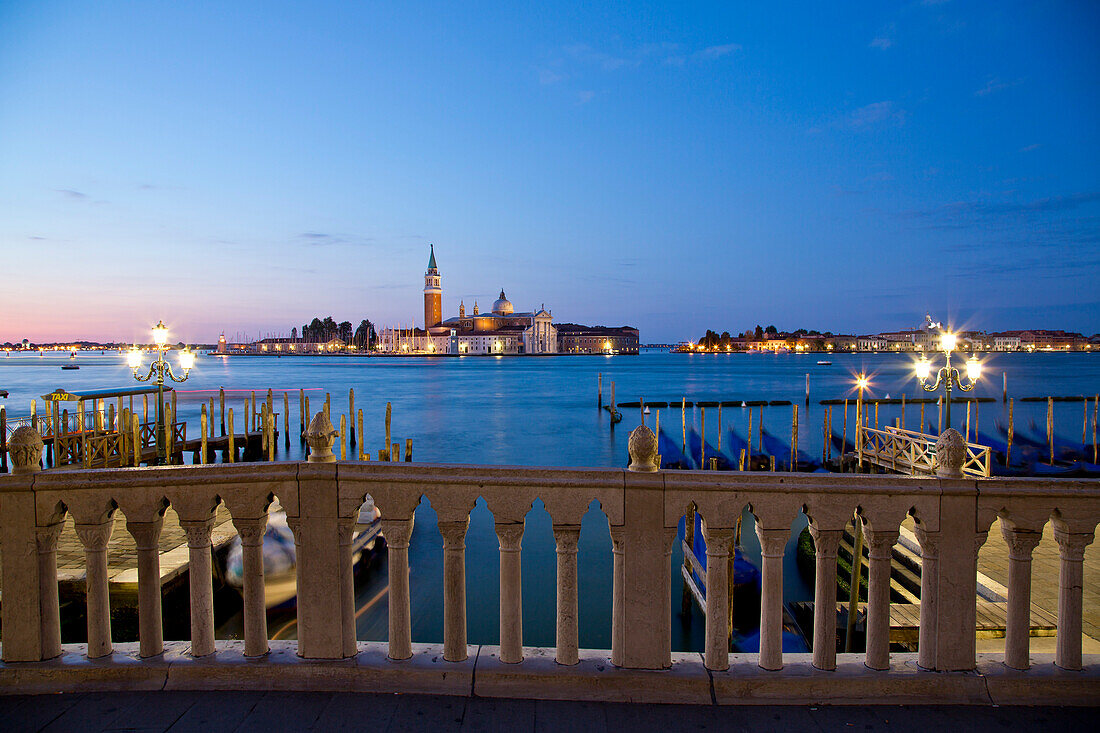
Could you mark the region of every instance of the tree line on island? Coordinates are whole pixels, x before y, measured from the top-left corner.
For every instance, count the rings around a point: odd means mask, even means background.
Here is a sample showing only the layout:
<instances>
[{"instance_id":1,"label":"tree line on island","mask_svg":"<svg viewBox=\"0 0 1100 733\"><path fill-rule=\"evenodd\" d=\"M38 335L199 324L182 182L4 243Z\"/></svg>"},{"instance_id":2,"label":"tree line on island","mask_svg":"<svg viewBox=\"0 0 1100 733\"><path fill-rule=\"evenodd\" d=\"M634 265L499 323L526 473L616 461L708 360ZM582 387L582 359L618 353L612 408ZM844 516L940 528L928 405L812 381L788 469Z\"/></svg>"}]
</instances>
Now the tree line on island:
<instances>
[{"instance_id":1,"label":"tree line on island","mask_svg":"<svg viewBox=\"0 0 1100 733\"><path fill-rule=\"evenodd\" d=\"M827 331L823 333L816 330L799 329L792 332L780 332L773 324L763 328L759 324L753 329L744 331L733 337L727 330L719 334L710 329L698 340L699 344L709 349L715 348L724 349L731 346L733 339L738 338L757 341L772 339L784 338L792 342L804 339L810 342L812 347L822 345L813 343L835 335L831 332Z\"/></svg>"},{"instance_id":2,"label":"tree line on island","mask_svg":"<svg viewBox=\"0 0 1100 733\"><path fill-rule=\"evenodd\" d=\"M353 324L349 321L337 322L329 315L323 319L315 318L308 324L302 326L301 333L301 339L306 342L323 343L339 338L346 344L350 344L362 348L372 348L377 342L377 334L374 324L368 319L361 320L359 326L353 329ZM296 327L292 332L292 338L298 340Z\"/></svg>"}]
</instances>

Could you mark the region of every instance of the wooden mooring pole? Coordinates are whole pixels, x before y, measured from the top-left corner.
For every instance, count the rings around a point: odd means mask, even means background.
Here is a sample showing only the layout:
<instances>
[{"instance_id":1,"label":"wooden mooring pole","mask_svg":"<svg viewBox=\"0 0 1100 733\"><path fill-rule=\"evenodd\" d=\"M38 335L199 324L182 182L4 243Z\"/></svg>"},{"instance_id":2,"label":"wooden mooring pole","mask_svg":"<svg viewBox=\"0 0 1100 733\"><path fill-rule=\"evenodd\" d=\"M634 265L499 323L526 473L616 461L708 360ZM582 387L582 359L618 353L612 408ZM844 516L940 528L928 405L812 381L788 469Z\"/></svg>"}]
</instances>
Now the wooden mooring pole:
<instances>
[{"instance_id":1,"label":"wooden mooring pole","mask_svg":"<svg viewBox=\"0 0 1100 733\"><path fill-rule=\"evenodd\" d=\"M299 393L300 423L300 442L304 442L305 438L304 434L306 427L307 402L304 393L304 389L300 388Z\"/></svg>"},{"instance_id":2,"label":"wooden mooring pole","mask_svg":"<svg viewBox=\"0 0 1100 733\"><path fill-rule=\"evenodd\" d=\"M1054 452L1053 431L1053 397L1048 396L1047 405L1047 420L1046 424L1047 434L1047 439L1049 451L1049 465L1053 465Z\"/></svg>"},{"instance_id":3,"label":"wooden mooring pole","mask_svg":"<svg viewBox=\"0 0 1100 733\"><path fill-rule=\"evenodd\" d=\"M360 461L364 460L363 445L363 412L361 408L357 412L357 422L358 432L360 436L360 441L358 447L358 458Z\"/></svg>"},{"instance_id":4,"label":"wooden mooring pole","mask_svg":"<svg viewBox=\"0 0 1100 733\"><path fill-rule=\"evenodd\" d=\"M289 394L284 390L284 409L283 413L284 419L283 423L284 441L284 446L288 449L290 444L289 421Z\"/></svg>"},{"instance_id":5,"label":"wooden mooring pole","mask_svg":"<svg viewBox=\"0 0 1100 733\"><path fill-rule=\"evenodd\" d=\"M682 397L681 413L682 431L682 453L687 456L686 443L686 397Z\"/></svg>"},{"instance_id":6,"label":"wooden mooring pole","mask_svg":"<svg viewBox=\"0 0 1100 733\"><path fill-rule=\"evenodd\" d=\"M1008 466L1010 462L1010 457L1014 434L1014 400L1009 400L1008 407L1008 424L1006 448L1005 465Z\"/></svg>"},{"instance_id":7,"label":"wooden mooring pole","mask_svg":"<svg viewBox=\"0 0 1100 733\"><path fill-rule=\"evenodd\" d=\"M1003 389L1002 394L1002 403L1007 402L1007 372L1002 372Z\"/></svg>"},{"instance_id":8,"label":"wooden mooring pole","mask_svg":"<svg viewBox=\"0 0 1100 733\"><path fill-rule=\"evenodd\" d=\"M6 473L8 469L7 464L7 424L6 407L0 407L0 471Z\"/></svg>"},{"instance_id":9,"label":"wooden mooring pole","mask_svg":"<svg viewBox=\"0 0 1100 733\"><path fill-rule=\"evenodd\" d=\"M221 435L226 436L226 415L225 392L224 388L219 388L220 425Z\"/></svg>"},{"instance_id":10,"label":"wooden mooring pole","mask_svg":"<svg viewBox=\"0 0 1100 733\"><path fill-rule=\"evenodd\" d=\"M751 407L748 412L748 428L747 451L747 464L750 471L751 469L752 452L751 450L753 439L753 412Z\"/></svg>"},{"instance_id":11,"label":"wooden mooring pole","mask_svg":"<svg viewBox=\"0 0 1100 733\"><path fill-rule=\"evenodd\" d=\"M390 402L387 402L385 416L385 451L386 456L384 460L393 460L393 457L391 453L391 442L392 444L391 432L392 406Z\"/></svg>"},{"instance_id":12,"label":"wooden mooring pole","mask_svg":"<svg viewBox=\"0 0 1100 733\"><path fill-rule=\"evenodd\" d=\"M598 373L597 402L598 409L602 409L602 373Z\"/></svg>"},{"instance_id":13,"label":"wooden mooring pole","mask_svg":"<svg viewBox=\"0 0 1100 733\"><path fill-rule=\"evenodd\" d=\"M354 420L355 412L354 388L349 388L349 410L348 414L352 420ZM350 425L349 446L351 447L355 447L357 443L355 426L354 422Z\"/></svg>"},{"instance_id":14,"label":"wooden mooring pole","mask_svg":"<svg viewBox=\"0 0 1100 733\"><path fill-rule=\"evenodd\" d=\"M233 409L230 407L227 412L228 428L227 438L228 442L228 459L230 463L236 462L235 441L234 425L233 416Z\"/></svg>"},{"instance_id":15,"label":"wooden mooring pole","mask_svg":"<svg viewBox=\"0 0 1100 733\"><path fill-rule=\"evenodd\" d=\"M207 462L207 430L208 416L206 402L201 404L200 417L200 428L201 432L200 445L200 465L205 465Z\"/></svg>"},{"instance_id":16,"label":"wooden mooring pole","mask_svg":"<svg viewBox=\"0 0 1100 733\"><path fill-rule=\"evenodd\" d=\"M707 467L705 457L705 407L701 407L700 410L701 421L700 450L700 469L705 470Z\"/></svg>"},{"instance_id":17,"label":"wooden mooring pole","mask_svg":"<svg viewBox=\"0 0 1100 733\"><path fill-rule=\"evenodd\" d=\"M799 407L797 404L793 406L792 418L791 439L790 468L791 473L797 471L798 431L798 413Z\"/></svg>"}]
</instances>

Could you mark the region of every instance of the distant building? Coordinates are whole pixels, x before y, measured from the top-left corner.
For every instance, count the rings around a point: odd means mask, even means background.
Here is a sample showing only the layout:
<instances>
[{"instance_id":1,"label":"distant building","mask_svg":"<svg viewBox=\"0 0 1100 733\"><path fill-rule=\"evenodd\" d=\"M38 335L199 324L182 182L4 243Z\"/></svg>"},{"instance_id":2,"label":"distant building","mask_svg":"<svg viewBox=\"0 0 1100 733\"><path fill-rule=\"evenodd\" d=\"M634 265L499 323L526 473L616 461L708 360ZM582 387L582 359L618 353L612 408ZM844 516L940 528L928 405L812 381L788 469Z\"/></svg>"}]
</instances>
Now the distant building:
<instances>
[{"instance_id":1,"label":"distant building","mask_svg":"<svg viewBox=\"0 0 1100 733\"><path fill-rule=\"evenodd\" d=\"M556 325L561 353L573 354L603 354L607 353L630 354L637 354L639 347L639 330L630 326L614 327L599 326L593 327L569 323Z\"/></svg>"},{"instance_id":2,"label":"distant building","mask_svg":"<svg viewBox=\"0 0 1100 733\"><path fill-rule=\"evenodd\" d=\"M490 312L482 313L476 301L468 314L464 302L460 302L458 316L444 319L442 315L442 279L432 246L424 279L424 328L403 329L387 328L380 333L379 350L390 353L443 354L531 355L563 353L591 353L567 350L559 342L559 327L552 323L552 313L544 307L532 311L518 312L502 289ZM607 334L600 331L605 341L615 342L618 353L638 353L638 331L632 328L633 339L612 328ZM591 339L601 327L594 327L592 335L584 338Z\"/></svg>"}]
</instances>

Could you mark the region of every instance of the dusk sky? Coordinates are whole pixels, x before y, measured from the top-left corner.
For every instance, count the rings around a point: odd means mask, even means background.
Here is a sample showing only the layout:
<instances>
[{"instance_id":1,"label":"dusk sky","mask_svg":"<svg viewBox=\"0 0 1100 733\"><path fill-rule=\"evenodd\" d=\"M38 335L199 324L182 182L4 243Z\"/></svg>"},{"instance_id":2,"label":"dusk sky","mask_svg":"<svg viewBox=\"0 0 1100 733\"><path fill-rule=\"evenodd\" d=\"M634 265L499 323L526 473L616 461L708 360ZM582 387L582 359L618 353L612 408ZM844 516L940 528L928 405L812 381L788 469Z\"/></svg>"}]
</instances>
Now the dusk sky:
<instances>
[{"instance_id":1,"label":"dusk sky","mask_svg":"<svg viewBox=\"0 0 1100 733\"><path fill-rule=\"evenodd\" d=\"M181 341L213 342L219 334L285 334L316 316L389 325L423 325L422 278L432 242L443 277L445 316L456 315L459 299L488 308L502 287L518 310L549 307L557 321L637 326L643 343L695 338L708 328L736 332L758 324L857 333L916 326L926 314L975 329L1064 328L1092 334L1100 327L1100 3L916 1L900 3L600 3L68 2L0 0L0 340L148 339L148 326L163 318Z\"/></svg>"}]
</instances>

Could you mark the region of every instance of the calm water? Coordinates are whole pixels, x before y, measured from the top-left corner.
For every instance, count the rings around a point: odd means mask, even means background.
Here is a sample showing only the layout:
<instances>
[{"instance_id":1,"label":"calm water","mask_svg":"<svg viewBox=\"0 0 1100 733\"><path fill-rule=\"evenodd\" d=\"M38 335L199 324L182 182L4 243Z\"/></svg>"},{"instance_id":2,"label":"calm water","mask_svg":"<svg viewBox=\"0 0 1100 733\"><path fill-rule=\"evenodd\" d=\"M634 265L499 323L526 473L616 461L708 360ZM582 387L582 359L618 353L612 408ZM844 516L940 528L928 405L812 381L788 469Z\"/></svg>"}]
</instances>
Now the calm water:
<instances>
[{"instance_id":1,"label":"calm water","mask_svg":"<svg viewBox=\"0 0 1100 733\"><path fill-rule=\"evenodd\" d=\"M365 443L374 453L383 446L385 402L393 403L393 440L412 438L416 461L526 465L623 467L627 464L626 439L639 420L638 409L623 409L624 421L613 429L596 406L597 373L603 373L605 402L615 381L618 401L725 400L790 400L800 405L800 448L820 457L822 446L822 399L854 397L853 375L862 370L873 376L870 397L923 396L912 375L912 356L894 354L831 355L832 366L815 365L821 355L678 355L654 351L636 356L508 358L200 357L190 379L179 387L179 418L188 420L195 435L201 402L225 388L240 428L246 394L275 389L277 410L282 412L282 391L291 391L291 432L296 435L298 416L297 389L307 388L314 413L322 406L326 392L331 393L333 417L347 412L348 388L355 388L356 408L363 410ZM80 371L60 371L68 355L0 357L0 388L11 392L4 404L10 417L29 414L29 400L61 386L72 392L135 385L122 355L79 354ZM987 355L986 376L972 395L1001 398L1002 372L1007 374L1010 397L1100 393L1100 355L1043 353ZM553 645L555 555L550 518L538 502L528 516L523 555L524 641L530 645ZM592 648L610 647L611 547L604 515L592 507L581 528L580 551L581 646ZM466 543L470 643L496 643L498 626L498 560L492 516L481 501L473 513ZM442 544L429 503L419 508L410 551L415 641L442 640ZM386 639L385 562L363 573L358 585L359 639ZM702 650L703 616L679 617L681 583L678 572L673 572L673 647L680 650ZM1070 439L1080 440L1084 407L1079 403L1055 404L1056 431ZM812 588L799 576L790 551L784 577L786 600L812 599ZM765 426L779 436L790 438L791 406L764 407ZM1045 421L1045 404L1016 403L1016 426ZM982 404L973 419L987 432L1004 412L999 402ZM723 427L746 432L747 409L723 408ZM679 410L660 410L663 429L679 438ZM746 556L758 563L759 551L749 522L743 535ZM707 409L707 438L716 443L717 409ZM297 439L287 451L280 443L279 459L303 457ZM882 423L901 415L899 406L881 406ZM905 424L916 428L920 408L909 405ZM239 634L239 618L224 622L222 634ZM956 427L961 427L966 409L956 405L953 416ZM804 405L806 374L810 375L810 406ZM791 548L805 519L792 524ZM840 408L834 408L833 429L841 430ZM688 423L698 425L698 412L689 408ZM925 420L936 420L936 407L929 405ZM682 559L678 546L672 555L675 569ZM272 618L273 632L284 624Z\"/></svg>"}]
</instances>

